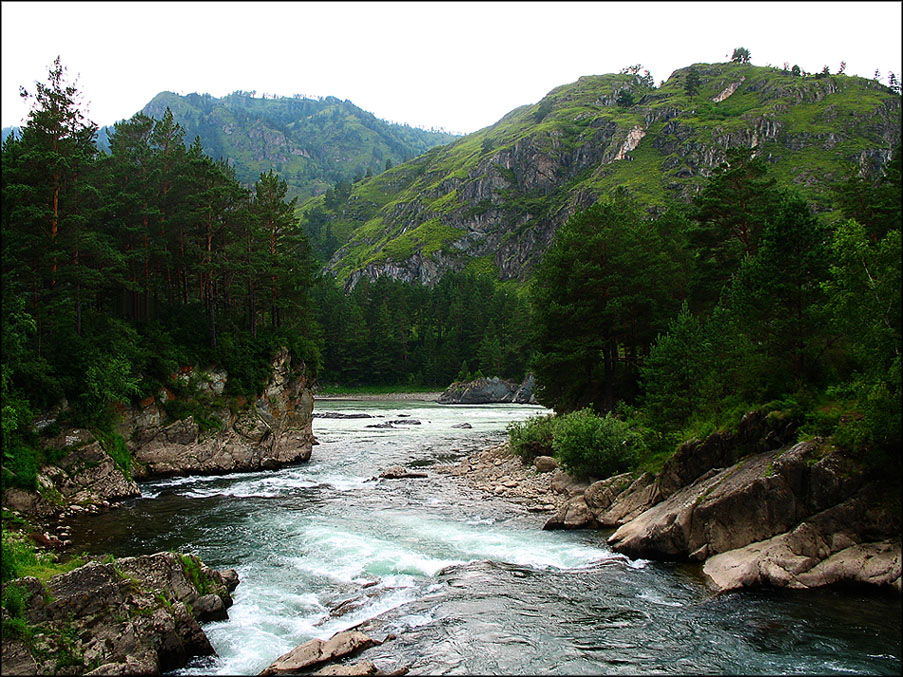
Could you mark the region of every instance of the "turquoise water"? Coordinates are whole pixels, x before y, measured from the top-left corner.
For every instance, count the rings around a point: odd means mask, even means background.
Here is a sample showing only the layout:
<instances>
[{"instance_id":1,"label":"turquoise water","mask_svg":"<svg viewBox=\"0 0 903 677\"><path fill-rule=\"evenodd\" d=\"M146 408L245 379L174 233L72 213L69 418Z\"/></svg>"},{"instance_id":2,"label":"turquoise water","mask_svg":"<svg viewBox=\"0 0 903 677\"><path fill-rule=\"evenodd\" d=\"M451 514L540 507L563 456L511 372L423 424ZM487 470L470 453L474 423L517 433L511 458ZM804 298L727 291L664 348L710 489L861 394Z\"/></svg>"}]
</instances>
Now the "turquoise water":
<instances>
[{"instance_id":1,"label":"turquoise water","mask_svg":"<svg viewBox=\"0 0 903 677\"><path fill-rule=\"evenodd\" d=\"M452 462L504 437L505 425L545 410L521 405L441 406L430 403L317 401L316 412L367 413L374 418L313 420L318 442L309 463L277 471L164 480L141 485L144 496L119 510L81 522L73 531L76 547L123 556L173 549L198 553L211 567L236 569L241 579L228 620L204 626L218 656L195 661L180 674L255 674L297 644L361 624L376 637L394 632L397 638L363 655L385 671L407 666L412 674L862 674L901 674L901 597L853 590L743 592L712 597L700 578L698 567L629 559L610 550L601 531L541 531L545 517L467 488L444 474L429 471L432 464ZM397 464L424 469L427 479L379 480L379 471ZM404 417L421 423L380 430L366 426ZM467 421L472 429L451 428Z\"/></svg>"}]
</instances>

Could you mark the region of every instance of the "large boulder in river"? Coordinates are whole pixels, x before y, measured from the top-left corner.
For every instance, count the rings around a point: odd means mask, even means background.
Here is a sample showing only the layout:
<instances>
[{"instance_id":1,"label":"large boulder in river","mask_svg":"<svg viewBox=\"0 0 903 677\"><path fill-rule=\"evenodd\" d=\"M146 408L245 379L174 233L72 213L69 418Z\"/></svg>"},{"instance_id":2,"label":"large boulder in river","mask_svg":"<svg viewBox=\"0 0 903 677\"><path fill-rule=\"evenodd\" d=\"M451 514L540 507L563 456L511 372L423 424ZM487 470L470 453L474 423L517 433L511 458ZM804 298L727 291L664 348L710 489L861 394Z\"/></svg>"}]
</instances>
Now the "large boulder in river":
<instances>
[{"instance_id":1,"label":"large boulder in river","mask_svg":"<svg viewBox=\"0 0 903 677\"><path fill-rule=\"evenodd\" d=\"M534 380L530 373L521 384L497 377L487 378L478 378L471 381L458 381L451 384L439 397L437 401L441 404L477 404L500 403L537 403L533 394Z\"/></svg>"},{"instance_id":2,"label":"large boulder in river","mask_svg":"<svg viewBox=\"0 0 903 677\"><path fill-rule=\"evenodd\" d=\"M4 584L4 598L9 586L17 586L25 602L22 621L35 630L27 641L15 632L4 633L2 651L2 674L79 674L102 675L129 674L158 674L183 667L192 656L213 654L213 650L199 623L194 605L206 595L215 595L224 608L232 604L229 587L234 578L208 568L193 555L160 553L108 562L93 561L42 583L37 578L27 577ZM4 608L4 624L6 628L7 612Z\"/></svg>"},{"instance_id":3,"label":"large boulder in river","mask_svg":"<svg viewBox=\"0 0 903 677\"><path fill-rule=\"evenodd\" d=\"M316 638L298 646L278 658L260 673L261 676L272 675L291 674L309 670L346 657L354 655L378 643L365 634L354 630L337 633L328 640L323 640Z\"/></svg>"}]
</instances>

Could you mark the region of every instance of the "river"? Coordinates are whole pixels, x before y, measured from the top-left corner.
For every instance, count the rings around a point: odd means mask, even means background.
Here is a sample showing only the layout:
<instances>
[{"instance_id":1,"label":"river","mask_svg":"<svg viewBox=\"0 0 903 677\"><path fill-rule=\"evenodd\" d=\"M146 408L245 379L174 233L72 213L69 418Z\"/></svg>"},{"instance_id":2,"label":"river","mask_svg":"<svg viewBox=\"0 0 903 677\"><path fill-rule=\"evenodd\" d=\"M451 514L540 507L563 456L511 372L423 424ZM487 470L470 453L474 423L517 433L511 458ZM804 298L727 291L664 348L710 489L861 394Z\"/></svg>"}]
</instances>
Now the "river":
<instances>
[{"instance_id":1,"label":"river","mask_svg":"<svg viewBox=\"0 0 903 677\"><path fill-rule=\"evenodd\" d=\"M193 661L177 674L255 675L281 654L314 637L324 638L358 624L377 639L391 633L398 636L363 655L385 671L407 666L412 674L901 674L901 596L849 589L799 592L771 590L712 595L703 584L698 566L629 559L608 549L602 531L541 531L546 516L471 489L448 475L430 471L431 465L449 463L503 438L506 424L545 411L526 405L443 406L426 401L317 401L316 413L369 414L372 418L314 418L314 433L319 440L309 463L273 471L210 477L177 478L143 483L141 496L121 508L72 525L76 549L125 556L172 550L197 553L212 568L236 568L241 579L227 620L204 625L218 656ZM391 464L425 471L427 478L391 480L377 478ZM409 421L389 429L367 427L389 421Z\"/></svg>"}]
</instances>

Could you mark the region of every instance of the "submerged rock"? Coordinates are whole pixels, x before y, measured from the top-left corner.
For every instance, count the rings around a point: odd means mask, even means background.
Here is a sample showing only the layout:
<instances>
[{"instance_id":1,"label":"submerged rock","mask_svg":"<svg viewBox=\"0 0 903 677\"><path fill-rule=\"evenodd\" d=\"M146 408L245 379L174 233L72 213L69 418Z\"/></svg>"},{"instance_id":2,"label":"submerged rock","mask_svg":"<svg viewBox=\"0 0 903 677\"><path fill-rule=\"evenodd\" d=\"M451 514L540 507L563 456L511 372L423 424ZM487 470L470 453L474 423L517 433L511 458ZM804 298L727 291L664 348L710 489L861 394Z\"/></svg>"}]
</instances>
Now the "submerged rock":
<instances>
[{"instance_id":1,"label":"submerged rock","mask_svg":"<svg viewBox=\"0 0 903 677\"><path fill-rule=\"evenodd\" d=\"M425 473L411 471L400 465L396 465L388 468L381 473L380 473L379 477L385 479L421 478L429 476Z\"/></svg>"}]
</instances>

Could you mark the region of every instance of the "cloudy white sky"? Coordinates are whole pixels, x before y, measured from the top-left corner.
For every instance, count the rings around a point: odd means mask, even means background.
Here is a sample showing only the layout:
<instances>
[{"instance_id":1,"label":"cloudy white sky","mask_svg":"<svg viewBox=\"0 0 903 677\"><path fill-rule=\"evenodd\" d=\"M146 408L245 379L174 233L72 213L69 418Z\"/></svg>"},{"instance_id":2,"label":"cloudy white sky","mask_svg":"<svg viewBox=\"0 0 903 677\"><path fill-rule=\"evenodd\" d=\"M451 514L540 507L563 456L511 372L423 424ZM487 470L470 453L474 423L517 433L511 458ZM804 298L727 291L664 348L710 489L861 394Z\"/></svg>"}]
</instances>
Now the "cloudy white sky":
<instances>
[{"instance_id":1,"label":"cloudy white sky","mask_svg":"<svg viewBox=\"0 0 903 677\"><path fill-rule=\"evenodd\" d=\"M19 87L46 80L48 67L58 55L84 93L90 119L102 125L132 116L160 91L198 92L221 96L239 89L279 95L337 96L388 120L467 134L491 124L515 107L536 102L550 90L584 75L609 73L638 62L650 70L657 84L678 68L698 62L724 62L738 45L750 49L753 64L781 66L785 61L815 73L827 64L834 73L843 59L847 74L872 78L877 67L885 84L889 70L901 76L901 2L505 2L499 3L385 2L251 2L156 3L152 2L2 2L2 6L2 126L22 125L28 110L19 97Z\"/></svg>"}]
</instances>

